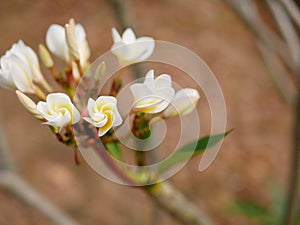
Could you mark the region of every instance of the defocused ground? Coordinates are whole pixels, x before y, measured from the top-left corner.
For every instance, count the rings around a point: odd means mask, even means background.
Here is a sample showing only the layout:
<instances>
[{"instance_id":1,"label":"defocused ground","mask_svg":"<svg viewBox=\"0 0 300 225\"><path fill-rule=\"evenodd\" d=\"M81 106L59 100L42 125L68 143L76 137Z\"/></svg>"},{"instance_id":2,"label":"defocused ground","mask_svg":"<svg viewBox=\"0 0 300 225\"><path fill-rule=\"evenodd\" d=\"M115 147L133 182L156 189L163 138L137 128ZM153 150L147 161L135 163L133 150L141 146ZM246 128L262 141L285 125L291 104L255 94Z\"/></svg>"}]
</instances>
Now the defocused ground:
<instances>
[{"instance_id":1,"label":"defocused ground","mask_svg":"<svg viewBox=\"0 0 300 225\"><path fill-rule=\"evenodd\" d=\"M220 224L230 224L235 225L252 224L253 221L231 213L229 207L235 199L253 200L267 207L270 203L272 184L276 183L286 187L291 130L291 112L278 93L257 51L251 34L237 16L220 2L209 0L189 0L143 1L134 0L128 1L131 13L140 34L152 36L159 40L171 41L189 48L205 60L215 74L223 90L226 101L228 114L228 128L235 128L234 132L226 138L220 154L210 168L202 173L198 172L199 159L193 160L180 172L170 180ZM6 133L11 152L18 170L36 189L67 212L82 224L87 225L105 224L114 225L151 225L155 216L152 203L142 191L112 183L96 175L84 162L79 166L74 165L72 151L58 143L49 130L34 119L23 109L12 92L0 90L0 114ZM65 24L69 18L73 17L85 27L94 58L110 49L112 42L110 35L112 26L117 26L114 16L105 1L73 1L69 0L55 1L15 1L1 0L0 5L0 50L1 56L15 42L20 39L37 50L38 43L44 43L45 32L51 23ZM0 225L47 225L51 223L36 211L4 190L0 189ZM163 214L160 224L178 224ZM208 116L208 109L203 109L200 102L198 109L203 117Z\"/></svg>"}]
</instances>

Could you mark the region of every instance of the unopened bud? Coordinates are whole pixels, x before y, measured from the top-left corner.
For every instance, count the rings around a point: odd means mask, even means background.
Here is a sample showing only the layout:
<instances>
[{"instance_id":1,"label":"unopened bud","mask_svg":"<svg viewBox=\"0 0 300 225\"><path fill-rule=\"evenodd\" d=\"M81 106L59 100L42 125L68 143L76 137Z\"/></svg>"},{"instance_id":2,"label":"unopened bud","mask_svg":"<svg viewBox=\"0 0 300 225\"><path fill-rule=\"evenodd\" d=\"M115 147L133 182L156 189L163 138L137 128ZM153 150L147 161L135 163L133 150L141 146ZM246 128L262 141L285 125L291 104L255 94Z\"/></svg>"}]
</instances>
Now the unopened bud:
<instances>
[{"instance_id":1,"label":"unopened bud","mask_svg":"<svg viewBox=\"0 0 300 225\"><path fill-rule=\"evenodd\" d=\"M104 75L106 70L106 65L104 61L97 67L95 75L95 79L96 81L100 81Z\"/></svg>"},{"instance_id":2,"label":"unopened bud","mask_svg":"<svg viewBox=\"0 0 300 225\"><path fill-rule=\"evenodd\" d=\"M54 64L51 56L49 52L45 46L41 44L39 44L39 54L42 61L45 66L45 67L49 68L53 67Z\"/></svg>"},{"instance_id":3,"label":"unopened bud","mask_svg":"<svg viewBox=\"0 0 300 225\"><path fill-rule=\"evenodd\" d=\"M179 115L186 115L192 112L196 107L198 101L200 97L199 92L195 89L189 88L185 88L180 90L175 94L175 95L171 103L168 107L163 113L163 117L171 117Z\"/></svg>"},{"instance_id":4,"label":"unopened bud","mask_svg":"<svg viewBox=\"0 0 300 225\"><path fill-rule=\"evenodd\" d=\"M38 119L43 119L43 118L37 110L36 108L36 104L27 96L18 90L16 92L18 98L23 106L34 116Z\"/></svg>"},{"instance_id":5,"label":"unopened bud","mask_svg":"<svg viewBox=\"0 0 300 225\"><path fill-rule=\"evenodd\" d=\"M78 47L76 42L75 29L75 23L74 19L70 19L69 24L66 24L65 26L65 30L66 40L69 50L70 55L73 60L78 60L79 58Z\"/></svg>"},{"instance_id":6,"label":"unopened bud","mask_svg":"<svg viewBox=\"0 0 300 225\"><path fill-rule=\"evenodd\" d=\"M72 61L72 73L73 77L76 82L79 82L81 77L80 74L78 67L78 64L76 62Z\"/></svg>"}]
</instances>

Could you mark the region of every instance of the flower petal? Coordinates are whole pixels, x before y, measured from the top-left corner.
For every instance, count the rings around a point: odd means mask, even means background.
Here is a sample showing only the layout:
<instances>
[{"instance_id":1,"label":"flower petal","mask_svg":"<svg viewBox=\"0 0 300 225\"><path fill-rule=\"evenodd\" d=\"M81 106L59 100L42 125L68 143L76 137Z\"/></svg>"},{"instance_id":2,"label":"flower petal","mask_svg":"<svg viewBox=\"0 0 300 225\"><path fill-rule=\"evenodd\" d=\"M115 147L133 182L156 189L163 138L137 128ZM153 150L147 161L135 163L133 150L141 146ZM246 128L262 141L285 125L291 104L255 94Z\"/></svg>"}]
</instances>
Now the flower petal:
<instances>
[{"instance_id":1,"label":"flower petal","mask_svg":"<svg viewBox=\"0 0 300 225\"><path fill-rule=\"evenodd\" d=\"M3 89L11 90L16 89L16 87L10 74L9 71L5 71L0 69L0 87L5 88Z\"/></svg>"},{"instance_id":2,"label":"flower petal","mask_svg":"<svg viewBox=\"0 0 300 225\"><path fill-rule=\"evenodd\" d=\"M9 61L10 71L11 75L14 82L14 83L19 90L26 93L30 93L34 94L35 92L34 87L33 89L32 77L31 73L26 65L24 65L24 62L14 55L11 55L9 58L10 63Z\"/></svg>"},{"instance_id":3,"label":"flower petal","mask_svg":"<svg viewBox=\"0 0 300 225\"><path fill-rule=\"evenodd\" d=\"M154 91L152 90L147 86L143 84L137 83L138 84L134 84L130 86L130 89L135 100L136 101L138 101L146 98L147 97L153 97L154 93Z\"/></svg>"},{"instance_id":4,"label":"flower petal","mask_svg":"<svg viewBox=\"0 0 300 225\"><path fill-rule=\"evenodd\" d=\"M136 46L140 49L139 54L140 52L139 60L145 60L151 56L154 50L155 46L155 42L153 38L149 37L141 37L136 40L138 44L138 46Z\"/></svg>"},{"instance_id":5,"label":"flower petal","mask_svg":"<svg viewBox=\"0 0 300 225\"><path fill-rule=\"evenodd\" d=\"M112 36L114 43L120 42L122 40L120 35L115 27L113 27L112 30Z\"/></svg>"},{"instance_id":6,"label":"flower petal","mask_svg":"<svg viewBox=\"0 0 300 225\"><path fill-rule=\"evenodd\" d=\"M54 24L49 27L47 32L46 35L46 42L49 49L53 54L67 62L69 61L69 56L68 47L66 42L65 31L63 27L59 25L55 24Z\"/></svg>"},{"instance_id":7,"label":"flower petal","mask_svg":"<svg viewBox=\"0 0 300 225\"><path fill-rule=\"evenodd\" d=\"M166 74L163 74L159 76L155 79L155 86L158 90L160 88L171 87L172 85L172 81L170 75Z\"/></svg>"},{"instance_id":8,"label":"flower petal","mask_svg":"<svg viewBox=\"0 0 300 225\"><path fill-rule=\"evenodd\" d=\"M136 39L136 37L132 29L131 28L127 28L124 32L122 36L122 39L124 43L128 44L133 43Z\"/></svg>"}]
</instances>

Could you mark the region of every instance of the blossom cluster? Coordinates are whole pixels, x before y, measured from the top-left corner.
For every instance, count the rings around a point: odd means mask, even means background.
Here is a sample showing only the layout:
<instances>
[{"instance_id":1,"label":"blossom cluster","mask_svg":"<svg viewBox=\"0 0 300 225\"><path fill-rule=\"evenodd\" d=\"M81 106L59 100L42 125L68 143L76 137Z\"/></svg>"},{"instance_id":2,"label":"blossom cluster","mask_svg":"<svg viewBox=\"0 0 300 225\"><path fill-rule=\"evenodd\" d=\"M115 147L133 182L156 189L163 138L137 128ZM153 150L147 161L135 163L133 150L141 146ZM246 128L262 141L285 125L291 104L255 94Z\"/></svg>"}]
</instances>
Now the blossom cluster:
<instances>
[{"instance_id":1,"label":"blossom cluster","mask_svg":"<svg viewBox=\"0 0 300 225\"><path fill-rule=\"evenodd\" d=\"M58 133L62 132L62 129L68 129L82 119L97 129L98 136L102 137L112 128L122 124L123 119L119 112L117 100L115 96L98 96L97 99L89 98L84 112L80 112L73 103L74 91L82 78L84 73L90 67L90 49L86 38L86 34L85 30L81 24L76 24L72 18L64 27L56 24L51 25L46 32L46 47L43 45L39 45L39 56L28 46L21 40L14 44L0 59L0 87L9 90L14 90L23 106L34 116L45 124L51 126ZM134 99L134 107L131 112L139 112L147 114L156 114L164 118L175 116L180 114L185 115L189 113L195 108L200 96L196 89L188 88L182 89L176 92L172 86L172 80L170 75L164 74L154 77L154 70L150 70L146 75L143 83L136 83L131 85L130 89ZM149 37L141 37L137 38L131 28L126 29L121 36L116 29L112 27L112 38L114 43L111 48L112 53L118 58L120 64L127 65L148 59L152 54L155 49L155 42L153 38ZM40 69L39 57L43 63L47 69L51 72L56 81L61 85L65 93L53 91L53 89L46 80ZM52 57L50 53L65 62L67 68L61 73L57 73ZM32 99L38 99L36 104ZM25 94L31 95L31 98Z\"/></svg>"}]
</instances>

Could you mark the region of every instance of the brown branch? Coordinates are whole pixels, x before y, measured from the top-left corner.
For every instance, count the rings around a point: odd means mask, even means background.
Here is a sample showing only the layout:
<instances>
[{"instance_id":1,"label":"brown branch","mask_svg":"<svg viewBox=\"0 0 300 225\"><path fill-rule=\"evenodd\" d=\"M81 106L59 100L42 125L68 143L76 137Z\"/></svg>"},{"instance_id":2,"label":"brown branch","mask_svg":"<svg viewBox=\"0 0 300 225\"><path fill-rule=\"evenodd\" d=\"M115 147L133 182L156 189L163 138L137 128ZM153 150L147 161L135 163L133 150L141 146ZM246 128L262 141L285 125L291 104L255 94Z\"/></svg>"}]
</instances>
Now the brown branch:
<instances>
[{"instance_id":1,"label":"brown branch","mask_svg":"<svg viewBox=\"0 0 300 225\"><path fill-rule=\"evenodd\" d=\"M298 27L300 30L300 11L298 7L297 3L296 3L292 0L280 0L280 1L285 7L291 17L294 21L295 23Z\"/></svg>"},{"instance_id":2,"label":"brown branch","mask_svg":"<svg viewBox=\"0 0 300 225\"><path fill-rule=\"evenodd\" d=\"M205 215L199 211L197 207L189 200L178 190L177 190L167 182L162 182L164 183L159 183L145 187L145 189L149 195L161 208L165 210L171 215L183 224L186 225L213 225L212 221Z\"/></svg>"},{"instance_id":3,"label":"brown branch","mask_svg":"<svg viewBox=\"0 0 300 225\"><path fill-rule=\"evenodd\" d=\"M291 225L295 224L297 215L297 212L300 195L300 183L299 185L300 177L300 93L299 91L297 98L297 103L295 111L294 135L293 140L294 144L294 148L292 152L291 159L289 179L289 188L286 208L285 209L282 222L281 224L284 225Z\"/></svg>"},{"instance_id":4,"label":"brown branch","mask_svg":"<svg viewBox=\"0 0 300 225\"><path fill-rule=\"evenodd\" d=\"M3 131L1 124L0 125L0 171L5 170L13 170L14 168L12 160L9 153L7 144L4 132Z\"/></svg>"},{"instance_id":5,"label":"brown branch","mask_svg":"<svg viewBox=\"0 0 300 225\"><path fill-rule=\"evenodd\" d=\"M298 70L299 72L300 60L300 44L298 35L296 30L289 16L286 11L281 4L277 1L271 0L267 0L267 2L270 8L275 20L276 21L281 32L287 44L287 45L292 61L291 69L295 72L295 74L299 75Z\"/></svg>"},{"instance_id":6,"label":"brown branch","mask_svg":"<svg viewBox=\"0 0 300 225\"><path fill-rule=\"evenodd\" d=\"M257 46L261 53L262 57L263 60L268 69L273 80L277 88L283 99L287 102L289 106L294 107L295 103L295 99L297 94L297 88L296 88L294 83L289 79L287 75L288 73L286 69L282 64L277 56L273 53L258 39L256 42ZM283 75L286 74L285 76Z\"/></svg>"},{"instance_id":7,"label":"brown branch","mask_svg":"<svg viewBox=\"0 0 300 225\"><path fill-rule=\"evenodd\" d=\"M25 202L29 205L36 208L38 210L45 216L49 219L54 223L58 225L78 225L78 223L68 216L61 211L48 201L44 197L40 195L33 189L29 186L27 182L14 172L8 171L2 171L0 174L0 183L1 187L6 189L14 194Z\"/></svg>"}]
</instances>

